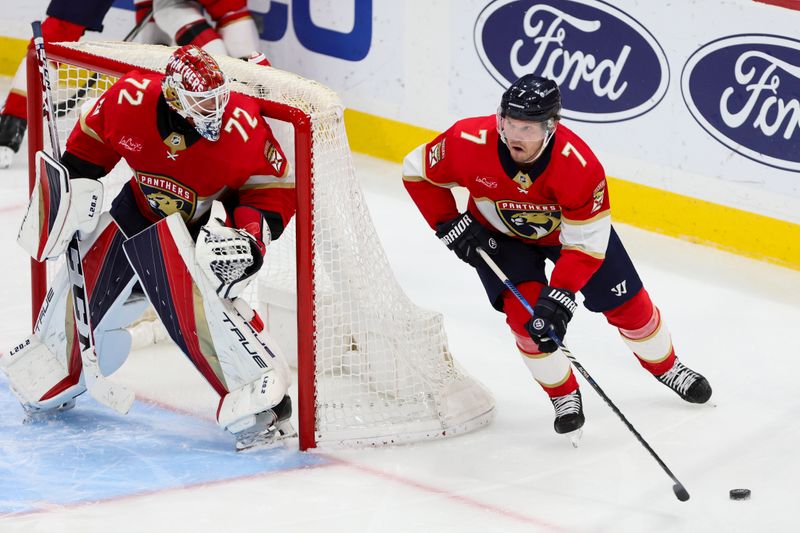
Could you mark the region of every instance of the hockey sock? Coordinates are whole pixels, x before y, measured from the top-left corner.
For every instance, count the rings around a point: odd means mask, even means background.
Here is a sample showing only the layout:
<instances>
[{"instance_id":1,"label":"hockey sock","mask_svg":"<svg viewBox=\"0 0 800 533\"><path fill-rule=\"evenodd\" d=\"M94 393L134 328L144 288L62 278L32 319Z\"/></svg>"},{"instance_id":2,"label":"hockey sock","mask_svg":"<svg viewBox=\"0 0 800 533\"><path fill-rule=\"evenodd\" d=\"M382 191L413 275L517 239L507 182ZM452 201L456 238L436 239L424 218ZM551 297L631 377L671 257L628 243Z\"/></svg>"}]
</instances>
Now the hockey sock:
<instances>
[{"instance_id":1,"label":"hockey sock","mask_svg":"<svg viewBox=\"0 0 800 533\"><path fill-rule=\"evenodd\" d=\"M562 396L575 392L579 386L566 356L560 351L549 353L541 353L531 354L519 349L523 359L531 374L550 398Z\"/></svg>"},{"instance_id":2,"label":"hockey sock","mask_svg":"<svg viewBox=\"0 0 800 533\"><path fill-rule=\"evenodd\" d=\"M609 323L617 327L624 341L634 353L642 366L652 374L657 376L663 374L671 368L676 358L672 344L670 333L662 321L658 308L652 303L644 287L631 299L614 309L604 312Z\"/></svg>"}]
</instances>

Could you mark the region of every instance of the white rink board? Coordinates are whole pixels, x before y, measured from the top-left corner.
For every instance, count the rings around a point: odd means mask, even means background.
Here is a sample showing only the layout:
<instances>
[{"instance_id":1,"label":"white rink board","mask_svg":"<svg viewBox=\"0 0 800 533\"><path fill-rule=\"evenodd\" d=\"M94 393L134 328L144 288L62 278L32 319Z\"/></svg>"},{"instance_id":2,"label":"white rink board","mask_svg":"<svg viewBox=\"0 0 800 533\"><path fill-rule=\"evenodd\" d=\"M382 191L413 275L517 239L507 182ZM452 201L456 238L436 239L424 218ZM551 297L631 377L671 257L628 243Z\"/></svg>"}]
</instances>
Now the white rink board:
<instances>
[{"instance_id":1,"label":"white rink board","mask_svg":"<svg viewBox=\"0 0 800 533\"><path fill-rule=\"evenodd\" d=\"M661 2L618 0L607 4L599 0L463 0L456 3L445 0L249 0L249 7L264 24L262 47L276 66L322 82L338 92L347 106L367 113L440 131L461 117L493 113L503 89L502 64L511 62L512 44L518 40L524 52L517 52L515 61L540 73L562 74L567 86L577 67L558 71L558 57L592 56L595 66L606 60L614 63L615 83L578 81L573 95L565 91L565 107L584 107L567 114L566 123L577 130L599 154L610 176L800 224L800 107L800 70L800 42L792 41L800 21L800 12L746 0L725 0ZM759 56L739 70L754 69L754 80L778 78L776 89L763 89L756 96L750 111L728 123L743 122L734 128L714 117L728 87L742 99L752 94L743 78L734 83L735 60L748 52ZM28 21L43 14L46 0L8 0L0 34L21 38L28 35ZM132 27L132 12L114 8L108 15L104 34L89 34L88 38L120 38ZM710 70L719 83L708 89L707 100L697 107L698 95L686 90L691 72L695 75ZM535 62L532 57L534 36L525 35L524 11L535 3L540 6L528 23L528 33L541 39L549 31L552 38ZM766 34L783 41L771 49L762 37L739 38L749 49L737 49L730 36ZM601 111L613 104L615 95L622 121L586 122L609 116ZM483 39L477 30L487 25L502 29ZM745 108L744 100L728 104L729 116ZM631 97L636 91L652 92L649 98ZM597 73L582 63L590 80ZM690 69L700 60L705 60L700 69ZM531 29L538 23L542 24L538 34ZM627 45L627 60L619 60ZM555 57L553 65L548 71L547 60ZM775 118L780 105L785 115ZM694 83L708 83L701 76ZM520 16L510 13L517 6Z\"/></svg>"}]
</instances>

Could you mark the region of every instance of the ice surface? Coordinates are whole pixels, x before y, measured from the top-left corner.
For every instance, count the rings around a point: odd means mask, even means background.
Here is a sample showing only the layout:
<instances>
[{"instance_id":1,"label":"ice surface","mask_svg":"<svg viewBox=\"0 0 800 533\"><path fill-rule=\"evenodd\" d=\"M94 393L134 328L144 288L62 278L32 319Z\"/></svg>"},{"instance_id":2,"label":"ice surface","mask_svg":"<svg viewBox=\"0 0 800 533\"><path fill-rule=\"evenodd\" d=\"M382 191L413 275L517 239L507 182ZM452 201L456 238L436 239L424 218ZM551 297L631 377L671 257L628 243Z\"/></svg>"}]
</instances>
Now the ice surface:
<instances>
[{"instance_id":1,"label":"ice surface","mask_svg":"<svg viewBox=\"0 0 800 533\"><path fill-rule=\"evenodd\" d=\"M452 352L464 367L492 390L498 403L495 423L475 433L450 440L390 448L300 454L293 448L236 455L229 437L211 421L216 406L212 393L173 349L161 347L134 354L114 378L134 387L139 396L157 403L138 402L129 416L122 418L83 395L75 410L44 424L22 425L22 412L0 377L0 531L221 531L400 532L409 531L742 532L796 530L794 507L798 477L800 341L795 328L800 321L800 273L624 226L617 227L654 301L661 309L682 360L708 377L715 391L709 406L688 405L643 371L604 318L580 308L566 338L576 356L688 489L692 498L683 504L674 497L671 481L589 386L582 384L587 423L578 449L552 431L552 405L528 374L501 316L489 307L476 276L436 240L401 187L400 166L358 155L355 159L375 223L400 282L417 303L443 312ZM7 348L22 338L30 324L28 260L14 242L26 200L25 156L21 153L11 169L0 172L0 241L5 248L0 285L0 345ZM751 501L730 502L728 490L737 487L751 488Z\"/></svg>"}]
</instances>

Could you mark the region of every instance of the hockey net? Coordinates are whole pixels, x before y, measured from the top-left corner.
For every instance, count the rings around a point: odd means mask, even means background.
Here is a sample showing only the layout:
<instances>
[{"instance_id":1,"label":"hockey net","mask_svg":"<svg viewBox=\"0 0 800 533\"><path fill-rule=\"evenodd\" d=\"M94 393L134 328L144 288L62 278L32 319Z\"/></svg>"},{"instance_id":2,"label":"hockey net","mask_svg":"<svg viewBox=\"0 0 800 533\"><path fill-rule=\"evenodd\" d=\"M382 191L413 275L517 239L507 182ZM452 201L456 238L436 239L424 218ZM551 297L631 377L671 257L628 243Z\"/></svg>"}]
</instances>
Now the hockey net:
<instances>
[{"instance_id":1,"label":"hockey net","mask_svg":"<svg viewBox=\"0 0 800 533\"><path fill-rule=\"evenodd\" d=\"M282 236L269 246L265 262L249 300L265 319L268 328L298 370L300 448L305 449L319 444L352 445L399 443L454 435L486 425L495 413L492 396L457 365L450 354L440 314L421 309L408 299L395 279L370 218L349 151L340 100L333 91L317 83L283 71L228 58L216 58L232 83L232 89L263 100L269 120L296 173L298 212ZM48 45L57 127L62 148L85 102L102 94L119 76L133 69L162 72L172 48L139 44L87 42ZM122 162L104 179L106 209L123 183L131 177L130 169ZM135 347L162 339L155 316L132 327ZM46 290L46 279L41 266L34 265L34 309ZM48 125L31 124L31 134L41 138ZM41 92L37 86L28 90L32 97Z\"/></svg>"}]
</instances>

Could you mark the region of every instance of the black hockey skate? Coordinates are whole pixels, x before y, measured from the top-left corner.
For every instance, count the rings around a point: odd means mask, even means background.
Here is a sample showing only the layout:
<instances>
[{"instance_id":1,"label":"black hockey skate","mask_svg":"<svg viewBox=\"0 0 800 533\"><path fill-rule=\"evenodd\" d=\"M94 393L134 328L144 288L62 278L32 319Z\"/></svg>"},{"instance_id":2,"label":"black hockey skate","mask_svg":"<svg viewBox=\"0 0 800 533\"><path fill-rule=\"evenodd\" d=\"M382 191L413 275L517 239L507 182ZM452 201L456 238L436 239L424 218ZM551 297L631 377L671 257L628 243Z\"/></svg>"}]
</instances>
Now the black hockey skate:
<instances>
[{"instance_id":1,"label":"black hockey skate","mask_svg":"<svg viewBox=\"0 0 800 533\"><path fill-rule=\"evenodd\" d=\"M572 393L557 397L550 398L555 410L554 428L557 433L565 435L569 438L575 448L577 447L580 440L585 419L583 412L581 395L580 390L576 390Z\"/></svg>"},{"instance_id":2,"label":"black hockey skate","mask_svg":"<svg viewBox=\"0 0 800 533\"><path fill-rule=\"evenodd\" d=\"M711 396L712 390L707 379L698 373L685 366L676 358L672 368L660 376L656 376L658 380L674 391L684 400L690 403L702 404L707 402Z\"/></svg>"},{"instance_id":3,"label":"black hockey skate","mask_svg":"<svg viewBox=\"0 0 800 533\"><path fill-rule=\"evenodd\" d=\"M11 115L0 115L0 168L5 168L9 167L12 161L14 153L18 152L22 142L27 126L27 120Z\"/></svg>"},{"instance_id":4,"label":"black hockey skate","mask_svg":"<svg viewBox=\"0 0 800 533\"><path fill-rule=\"evenodd\" d=\"M297 435L290 421L292 410L291 399L287 394L281 402L271 409L262 412L255 415L256 419L255 424L247 429L235 434L237 451L241 451L273 447L283 438L293 437Z\"/></svg>"}]
</instances>

